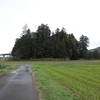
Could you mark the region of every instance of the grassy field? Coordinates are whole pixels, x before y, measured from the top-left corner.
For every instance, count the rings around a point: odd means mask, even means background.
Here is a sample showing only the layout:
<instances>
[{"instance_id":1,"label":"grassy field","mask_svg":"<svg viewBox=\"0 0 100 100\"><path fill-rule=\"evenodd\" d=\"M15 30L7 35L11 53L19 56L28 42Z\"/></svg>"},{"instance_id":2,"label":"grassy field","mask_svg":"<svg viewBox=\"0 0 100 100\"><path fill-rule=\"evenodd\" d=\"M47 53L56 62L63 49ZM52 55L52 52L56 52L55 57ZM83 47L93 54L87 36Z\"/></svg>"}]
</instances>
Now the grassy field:
<instances>
[{"instance_id":1,"label":"grassy field","mask_svg":"<svg viewBox=\"0 0 100 100\"><path fill-rule=\"evenodd\" d=\"M28 64L32 65L33 70L36 78L35 84L41 92L41 97L45 99L42 100L100 100L100 60L82 60L78 61L0 61L0 64L12 65L14 65L8 68L9 67L7 67L1 70L0 68L0 75L8 72L16 67L15 65L20 64Z\"/></svg>"},{"instance_id":2,"label":"grassy field","mask_svg":"<svg viewBox=\"0 0 100 100\"><path fill-rule=\"evenodd\" d=\"M3 65L6 67L2 68L0 66L0 76L1 76L9 72L17 67L17 65Z\"/></svg>"},{"instance_id":3,"label":"grassy field","mask_svg":"<svg viewBox=\"0 0 100 100\"><path fill-rule=\"evenodd\" d=\"M67 62L53 62L55 63L48 62L34 63L33 68L37 81L37 85L41 91L41 93L44 99L47 100L81 100L100 100L100 61L69 61Z\"/></svg>"}]
</instances>

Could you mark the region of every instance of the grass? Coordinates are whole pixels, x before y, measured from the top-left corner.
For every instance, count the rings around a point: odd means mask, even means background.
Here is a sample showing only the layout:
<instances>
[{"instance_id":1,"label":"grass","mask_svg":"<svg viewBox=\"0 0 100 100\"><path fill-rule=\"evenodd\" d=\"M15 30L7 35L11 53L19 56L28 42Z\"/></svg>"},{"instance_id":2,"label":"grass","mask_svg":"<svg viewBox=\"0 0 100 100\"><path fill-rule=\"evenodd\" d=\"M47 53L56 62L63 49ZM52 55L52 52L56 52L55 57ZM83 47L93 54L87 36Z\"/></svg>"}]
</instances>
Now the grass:
<instances>
[{"instance_id":1,"label":"grass","mask_svg":"<svg viewBox=\"0 0 100 100\"><path fill-rule=\"evenodd\" d=\"M92 64L100 61L98 60L80 60L66 61L36 61L28 60L14 61L7 60L3 61L0 61L0 64L38 64L36 63L40 64L38 63L42 64L41 63L45 64L49 64L56 63L54 64L59 63L66 63L64 64L68 63L66 64L70 63L68 64L72 63L74 64L81 63L79 64L86 63L87 64L93 62Z\"/></svg>"},{"instance_id":2,"label":"grass","mask_svg":"<svg viewBox=\"0 0 100 100\"><path fill-rule=\"evenodd\" d=\"M0 76L1 76L9 72L17 67L17 65L10 65L12 66L1 68L0 71ZM5 66L6 66L6 65L5 64Z\"/></svg>"},{"instance_id":3,"label":"grass","mask_svg":"<svg viewBox=\"0 0 100 100\"><path fill-rule=\"evenodd\" d=\"M5 61L9 59L1 59L0 57L0 61Z\"/></svg>"},{"instance_id":4,"label":"grass","mask_svg":"<svg viewBox=\"0 0 100 100\"><path fill-rule=\"evenodd\" d=\"M39 89L41 89L43 91L42 94L44 99L47 100L79 100L70 93L72 92L66 91L66 89L64 87L59 84L58 83L57 81L53 80L51 76L43 71L40 67L37 67L41 64L37 64L35 65L34 65L33 69L34 69L36 76L36 78L38 82L37 85L38 83Z\"/></svg>"},{"instance_id":5,"label":"grass","mask_svg":"<svg viewBox=\"0 0 100 100\"><path fill-rule=\"evenodd\" d=\"M41 91L42 91L42 95L45 100L72 100L76 99L76 100L78 99L73 97L75 96L82 100L100 100L100 61L84 61L86 62L78 61L69 61L71 62L61 63L61 62L57 64L58 63L42 63L34 64L33 67L36 77L37 81L37 85L39 86ZM70 91L72 92L67 92Z\"/></svg>"}]
</instances>

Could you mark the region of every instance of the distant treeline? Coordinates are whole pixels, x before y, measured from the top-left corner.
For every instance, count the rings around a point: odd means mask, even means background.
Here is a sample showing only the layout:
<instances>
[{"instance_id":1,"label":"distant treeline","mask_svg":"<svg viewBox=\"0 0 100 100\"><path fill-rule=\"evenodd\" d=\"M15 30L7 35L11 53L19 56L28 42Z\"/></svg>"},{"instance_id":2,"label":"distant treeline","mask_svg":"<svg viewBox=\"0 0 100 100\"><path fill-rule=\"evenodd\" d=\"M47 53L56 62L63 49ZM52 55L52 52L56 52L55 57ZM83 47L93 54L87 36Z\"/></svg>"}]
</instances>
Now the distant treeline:
<instances>
[{"instance_id":1,"label":"distant treeline","mask_svg":"<svg viewBox=\"0 0 100 100\"><path fill-rule=\"evenodd\" d=\"M95 49L96 50L90 51L88 51L86 56L85 59L100 59L100 52L99 51Z\"/></svg>"},{"instance_id":2,"label":"distant treeline","mask_svg":"<svg viewBox=\"0 0 100 100\"><path fill-rule=\"evenodd\" d=\"M74 59L87 58L88 51L87 48L89 44L89 39L88 37L83 35L81 36L80 37L79 41L77 40L76 39L73 34L69 34L67 33L65 28L62 28L61 31L58 27L55 31L56 32L51 32L51 31L48 25L42 24L41 24L36 31L37 32L31 32L30 29L26 29L25 27L22 35L20 38L17 38L14 46L12 50L12 56L18 59L29 59L46 58L68 58L73 60ZM91 55L90 52L89 55Z\"/></svg>"}]
</instances>

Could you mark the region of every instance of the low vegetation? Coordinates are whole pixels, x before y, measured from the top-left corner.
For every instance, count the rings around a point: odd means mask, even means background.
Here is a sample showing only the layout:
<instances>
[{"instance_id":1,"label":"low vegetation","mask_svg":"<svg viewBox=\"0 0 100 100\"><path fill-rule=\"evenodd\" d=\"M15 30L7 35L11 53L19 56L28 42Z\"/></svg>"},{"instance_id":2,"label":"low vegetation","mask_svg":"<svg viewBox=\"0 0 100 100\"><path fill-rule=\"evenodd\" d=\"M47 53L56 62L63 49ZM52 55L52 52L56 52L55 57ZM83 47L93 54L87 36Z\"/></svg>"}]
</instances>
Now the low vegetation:
<instances>
[{"instance_id":1,"label":"low vegetation","mask_svg":"<svg viewBox=\"0 0 100 100\"><path fill-rule=\"evenodd\" d=\"M9 66L2 64L0 64L0 76L5 74L14 69L18 66L16 65Z\"/></svg>"},{"instance_id":2,"label":"low vegetation","mask_svg":"<svg viewBox=\"0 0 100 100\"><path fill-rule=\"evenodd\" d=\"M0 64L0 69L2 69L6 67L4 64Z\"/></svg>"},{"instance_id":3,"label":"low vegetation","mask_svg":"<svg viewBox=\"0 0 100 100\"><path fill-rule=\"evenodd\" d=\"M60 59L54 58L42 58L40 59L29 59L32 61L70 61L70 59L68 58L58 58Z\"/></svg>"},{"instance_id":4,"label":"low vegetation","mask_svg":"<svg viewBox=\"0 0 100 100\"><path fill-rule=\"evenodd\" d=\"M92 61L90 61L84 62L77 62L59 63L42 63L34 64L33 67L37 81L37 84L39 88L42 92L42 95L45 100L77 100L77 97L80 100L100 100L100 62L98 61L90 62ZM71 92L68 92L69 91Z\"/></svg>"},{"instance_id":5,"label":"low vegetation","mask_svg":"<svg viewBox=\"0 0 100 100\"><path fill-rule=\"evenodd\" d=\"M45 71L44 71L39 67L41 67L40 64L36 64L35 66L34 64L34 69L36 76L37 81L38 81L37 85L38 85L40 90L42 90L42 95L45 100L79 100L70 93L72 92L66 91L66 89L64 87L59 84L57 84L59 83L55 81L49 74L45 73Z\"/></svg>"}]
</instances>

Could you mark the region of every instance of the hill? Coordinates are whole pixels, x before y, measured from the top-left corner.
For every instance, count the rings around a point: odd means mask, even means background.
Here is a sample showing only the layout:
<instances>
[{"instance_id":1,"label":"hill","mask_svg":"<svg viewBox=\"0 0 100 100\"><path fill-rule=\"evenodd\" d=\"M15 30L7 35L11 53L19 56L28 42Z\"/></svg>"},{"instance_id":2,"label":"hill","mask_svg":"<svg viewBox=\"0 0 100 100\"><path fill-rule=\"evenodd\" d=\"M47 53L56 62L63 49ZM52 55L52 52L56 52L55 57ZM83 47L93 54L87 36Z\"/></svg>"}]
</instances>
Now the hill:
<instances>
[{"instance_id":1,"label":"hill","mask_svg":"<svg viewBox=\"0 0 100 100\"><path fill-rule=\"evenodd\" d=\"M98 48L91 49L88 51L93 51L98 50L96 51L100 52L100 47L96 47Z\"/></svg>"}]
</instances>

